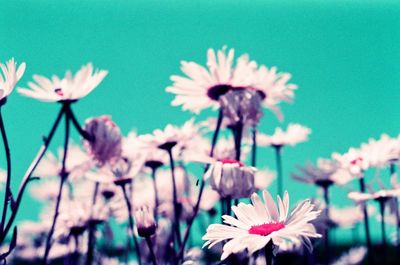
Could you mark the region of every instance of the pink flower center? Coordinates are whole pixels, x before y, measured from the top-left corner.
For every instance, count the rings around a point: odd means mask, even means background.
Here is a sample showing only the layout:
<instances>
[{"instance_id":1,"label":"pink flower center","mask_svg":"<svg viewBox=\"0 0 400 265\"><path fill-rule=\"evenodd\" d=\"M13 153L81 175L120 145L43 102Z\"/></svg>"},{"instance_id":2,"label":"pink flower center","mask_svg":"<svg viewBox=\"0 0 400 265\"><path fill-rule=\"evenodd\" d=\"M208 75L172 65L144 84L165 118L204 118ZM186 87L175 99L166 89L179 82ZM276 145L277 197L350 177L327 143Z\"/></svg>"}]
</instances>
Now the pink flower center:
<instances>
[{"instance_id":1,"label":"pink flower center","mask_svg":"<svg viewBox=\"0 0 400 265\"><path fill-rule=\"evenodd\" d=\"M359 157L351 161L350 162L351 165L355 165L363 160L361 157Z\"/></svg>"},{"instance_id":2,"label":"pink flower center","mask_svg":"<svg viewBox=\"0 0 400 265\"><path fill-rule=\"evenodd\" d=\"M60 96L64 96L64 94L61 88L57 88L53 90L55 91L54 92L58 95Z\"/></svg>"},{"instance_id":3,"label":"pink flower center","mask_svg":"<svg viewBox=\"0 0 400 265\"><path fill-rule=\"evenodd\" d=\"M254 234L264 236L266 236L285 227L286 226L282 223L270 223L268 224L264 224L252 226L248 231L249 234Z\"/></svg>"},{"instance_id":4,"label":"pink flower center","mask_svg":"<svg viewBox=\"0 0 400 265\"><path fill-rule=\"evenodd\" d=\"M224 164L237 164L241 167L245 165L241 162L236 160L228 159L223 159L219 161Z\"/></svg>"}]
</instances>

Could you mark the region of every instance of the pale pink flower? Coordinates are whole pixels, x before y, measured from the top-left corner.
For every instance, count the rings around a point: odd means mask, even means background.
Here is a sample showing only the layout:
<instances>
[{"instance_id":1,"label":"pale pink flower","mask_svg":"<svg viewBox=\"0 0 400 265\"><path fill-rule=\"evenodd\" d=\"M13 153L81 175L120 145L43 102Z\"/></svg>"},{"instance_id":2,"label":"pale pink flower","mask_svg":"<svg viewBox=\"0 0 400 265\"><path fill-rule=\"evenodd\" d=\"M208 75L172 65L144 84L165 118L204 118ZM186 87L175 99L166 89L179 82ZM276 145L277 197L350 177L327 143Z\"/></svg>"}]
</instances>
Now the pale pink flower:
<instances>
[{"instance_id":1,"label":"pale pink flower","mask_svg":"<svg viewBox=\"0 0 400 265\"><path fill-rule=\"evenodd\" d=\"M215 109L219 106L218 100L220 96L224 94L234 87L246 87L250 85L252 80L252 74L257 65L254 61L250 61L247 55L240 56L237 60L236 67L233 66L234 56L234 49L230 49L226 52L226 46L217 51L217 56L212 48L207 51L207 68L204 67L194 62L181 61L181 70L187 76L185 77L174 75L170 78L174 82L172 86L166 88L166 91L177 95L171 104L175 106L182 105L183 110L189 110L197 114L202 110L211 107Z\"/></svg>"},{"instance_id":2,"label":"pale pink flower","mask_svg":"<svg viewBox=\"0 0 400 265\"><path fill-rule=\"evenodd\" d=\"M26 66L24 62L20 64L17 69L17 64L14 60L14 58L13 58L8 61L7 61L5 65L1 63L0 62L0 67L2 71L2 75L0 71L0 100L1 100L7 97L13 90L16 84L21 78L24 73Z\"/></svg>"},{"instance_id":3,"label":"pale pink flower","mask_svg":"<svg viewBox=\"0 0 400 265\"><path fill-rule=\"evenodd\" d=\"M24 88L18 88L18 92L23 95L47 102L68 101L73 101L84 97L89 94L92 90L98 86L107 74L109 71L101 70L95 70L93 73L93 67L91 63L89 63L82 67L73 77L70 71L66 72L65 76L62 80L57 76L53 75L51 79L38 75L34 75L33 78L36 83L32 82L27 83L30 89Z\"/></svg>"},{"instance_id":4,"label":"pale pink flower","mask_svg":"<svg viewBox=\"0 0 400 265\"><path fill-rule=\"evenodd\" d=\"M290 123L285 131L280 128L276 128L273 135L269 135L258 133L257 138L257 144L260 146L270 146L279 147L289 145L293 146L299 143L307 141L308 137L312 130L308 128L299 124Z\"/></svg>"},{"instance_id":5,"label":"pale pink flower","mask_svg":"<svg viewBox=\"0 0 400 265\"><path fill-rule=\"evenodd\" d=\"M213 189L219 193L221 197L225 198L228 197L235 198L239 198L248 197L255 190L254 183L254 177L256 170L255 168L246 166L242 163L238 161L232 160L221 160L211 164L207 172L205 173L204 178L205 180L210 179L210 184Z\"/></svg>"},{"instance_id":6,"label":"pale pink flower","mask_svg":"<svg viewBox=\"0 0 400 265\"><path fill-rule=\"evenodd\" d=\"M224 242L223 251L221 258L223 260L233 253L241 252L247 249L250 255L258 250L263 248L271 241L277 248L285 246L290 243L294 243L299 245L303 244L311 250L312 244L309 238L315 238L322 237L316 231L314 226L310 222L318 217L321 212L315 210L313 204L308 200L301 202L289 215L289 196L286 191L283 200L278 196L278 208L270 195L267 191L263 191L264 204L255 192L251 197L252 204L239 203L238 207L233 205L232 209L237 218L227 215L222 216L225 224L211 224L202 239L207 241L203 247L207 246L210 248L220 242Z\"/></svg>"}]
</instances>

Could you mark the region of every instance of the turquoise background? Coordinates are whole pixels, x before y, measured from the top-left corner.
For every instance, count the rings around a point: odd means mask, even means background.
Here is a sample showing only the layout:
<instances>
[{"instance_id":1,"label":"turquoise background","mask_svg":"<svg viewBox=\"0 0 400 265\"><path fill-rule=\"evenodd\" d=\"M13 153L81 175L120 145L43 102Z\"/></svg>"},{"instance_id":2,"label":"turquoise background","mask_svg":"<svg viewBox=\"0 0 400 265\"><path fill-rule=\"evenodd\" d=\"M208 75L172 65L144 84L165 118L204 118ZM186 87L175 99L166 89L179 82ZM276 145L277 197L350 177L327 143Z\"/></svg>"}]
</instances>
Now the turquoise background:
<instances>
[{"instance_id":1,"label":"turquoise background","mask_svg":"<svg viewBox=\"0 0 400 265\"><path fill-rule=\"evenodd\" d=\"M293 82L299 85L294 105L284 105L285 122L299 122L313 129L309 142L284 151L285 182L293 202L299 199L314 196L316 188L290 181L288 173L294 171L296 165L321 157L327 157L334 151L344 152L350 146L358 146L361 142L385 132L393 136L399 133L400 103L400 65L399 31L400 2L379 0L339 1L140 1L121 0L105 1L97 0L75 1L12 1L0 0L0 62L13 57L19 62L26 61L27 69L19 85L24 87L34 73L49 76L53 74L63 75L66 69L77 70L81 65L91 61L96 67L109 70L109 74L104 81L94 92L73 107L82 122L87 117L109 113L125 133L136 127L141 134L171 123L181 124L193 115L170 105L173 96L163 91L170 84L169 75L180 74L179 60L192 60L205 65L207 48L234 47L238 54L247 53L258 62L293 74ZM18 182L41 144L41 136L47 133L56 115L57 104L42 103L19 95L15 90L3 111L10 140L14 169L14 188L18 188ZM24 218L36 218L39 205L26 196L19 217ZM261 126L261 131L271 133L279 122L267 110ZM274 169L273 150L265 150L259 155L258 164ZM341 205L349 203L344 193L335 188L332 202ZM338 238L347 239L350 233L344 231ZM5 164L3 156L0 163Z\"/></svg>"}]
</instances>

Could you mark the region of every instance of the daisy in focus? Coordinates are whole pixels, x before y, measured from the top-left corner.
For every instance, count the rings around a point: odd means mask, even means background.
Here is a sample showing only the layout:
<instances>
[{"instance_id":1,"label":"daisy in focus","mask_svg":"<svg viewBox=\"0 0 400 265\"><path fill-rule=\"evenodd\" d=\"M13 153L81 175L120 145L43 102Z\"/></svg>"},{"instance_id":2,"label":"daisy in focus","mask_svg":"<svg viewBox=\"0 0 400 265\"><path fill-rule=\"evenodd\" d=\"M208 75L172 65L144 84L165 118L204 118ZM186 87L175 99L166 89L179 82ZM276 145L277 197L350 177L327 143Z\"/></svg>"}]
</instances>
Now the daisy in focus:
<instances>
[{"instance_id":1,"label":"daisy in focus","mask_svg":"<svg viewBox=\"0 0 400 265\"><path fill-rule=\"evenodd\" d=\"M268 191L263 191L264 204L255 192L251 197L252 204L239 203L237 206L233 206L232 209L236 216L236 218L226 215L222 216L225 224L211 224L202 239L207 241L203 246L213 247L218 243L227 240L223 247L222 260L226 259L230 254L242 252L247 249L250 255L266 246L271 241L276 248L283 247L287 244L292 243L299 245L303 244L311 251L313 246L309 238L318 238L322 236L316 232L315 228L310 222L318 217L321 212L315 209L314 205L308 200L299 203L293 211L289 214L289 196L286 191L283 200L278 196L278 208Z\"/></svg>"},{"instance_id":2,"label":"daisy in focus","mask_svg":"<svg viewBox=\"0 0 400 265\"><path fill-rule=\"evenodd\" d=\"M183 110L189 110L197 114L202 110L211 107L215 109L219 106L218 101L220 96L223 95L233 88L246 87L250 85L252 73L256 68L257 64L253 61L249 61L248 56L244 54L237 59L236 67L233 66L234 56L234 49L226 50L226 46L216 52L212 49L208 49L207 54L207 67L204 67L194 62L181 61L181 70L187 76L185 77L174 75L170 78L174 82L172 86L166 88L166 91L175 94L176 96L172 103L173 106L177 106L182 105Z\"/></svg>"},{"instance_id":3,"label":"daisy in focus","mask_svg":"<svg viewBox=\"0 0 400 265\"><path fill-rule=\"evenodd\" d=\"M33 75L34 82L28 82L29 89L25 88L18 88L19 93L25 96L34 98L41 101L50 102L75 101L88 95L93 89L97 87L108 73L106 70L93 70L93 64L89 63L82 67L73 77L70 71L66 72L65 76L61 79L57 76L52 76L51 79L38 75Z\"/></svg>"},{"instance_id":4,"label":"daisy in focus","mask_svg":"<svg viewBox=\"0 0 400 265\"><path fill-rule=\"evenodd\" d=\"M25 63L20 64L17 69L17 65L13 58L12 58L4 64L0 63L0 67L3 73L2 75L0 72L0 100L1 100L7 97L13 90L16 84L21 78L24 73L26 67Z\"/></svg>"}]
</instances>

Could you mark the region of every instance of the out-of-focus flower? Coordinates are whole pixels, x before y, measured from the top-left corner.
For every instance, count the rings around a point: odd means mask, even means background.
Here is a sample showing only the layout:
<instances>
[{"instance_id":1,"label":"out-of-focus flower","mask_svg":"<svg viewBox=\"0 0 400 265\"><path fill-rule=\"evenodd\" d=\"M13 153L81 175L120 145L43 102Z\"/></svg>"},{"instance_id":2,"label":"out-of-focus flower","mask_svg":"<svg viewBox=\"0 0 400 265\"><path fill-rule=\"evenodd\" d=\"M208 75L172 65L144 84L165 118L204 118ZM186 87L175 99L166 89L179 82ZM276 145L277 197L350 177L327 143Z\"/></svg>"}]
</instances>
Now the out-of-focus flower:
<instances>
[{"instance_id":1,"label":"out-of-focus flower","mask_svg":"<svg viewBox=\"0 0 400 265\"><path fill-rule=\"evenodd\" d=\"M351 228L352 227L363 220L364 216L363 212L360 206L354 206L350 207L342 208L330 207L329 212L329 217L333 224L339 227L347 228Z\"/></svg>"},{"instance_id":2,"label":"out-of-focus flower","mask_svg":"<svg viewBox=\"0 0 400 265\"><path fill-rule=\"evenodd\" d=\"M264 168L266 169L259 169L255 174L255 180L254 185L257 190L267 190L270 185L276 177L276 176L275 172L268 170L270 169Z\"/></svg>"},{"instance_id":3,"label":"out-of-focus flower","mask_svg":"<svg viewBox=\"0 0 400 265\"><path fill-rule=\"evenodd\" d=\"M183 77L175 75L171 76L171 80L174 82L172 86L166 88L166 91L177 95L171 104L175 106L182 105L183 109L198 113L202 110L210 107L215 108L219 106L218 102L219 98L233 88L240 88L250 86L252 74L257 65L254 61L250 61L247 55L240 56L237 60L236 67L233 67L234 55L234 49L229 49L227 53L225 47L217 51L217 57L213 49L209 49L207 55L207 68L203 67L196 63L183 61L181 63L181 69L187 77Z\"/></svg>"},{"instance_id":4,"label":"out-of-focus flower","mask_svg":"<svg viewBox=\"0 0 400 265\"><path fill-rule=\"evenodd\" d=\"M242 163L238 161L234 160L223 160L213 163L203 177L206 179L210 178L211 187L219 193L222 198L230 197L235 199L239 198L248 197L255 190L254 183L254 175L256 171L255 168L246 166Z\"/></svg>"},{"instance_id":5,"label":"out-of-focus flower","mask_svg":"<svg viewBox=\"0 0 400 265\"><path fill-rule=\"evenodd\" d=\"M154 210L147 206L143 206L141 207L136 209L134 214L135 218L135 222L139 236L144 237L149 237L155 234L156 230L156 225L154 215Z\"/></svg>"},{"instance_id":6,"label":"out-of-focus flower","mask_svg":"<svg viewBox=\"0 0 400 265\"><path fill-rule=\"evenodd\" d=\"M70 144L68 147L68 156L66 160L66 170L69 174L68 178L71 180L82 178L86 173L93 166L93 162L89 155L77 144ZM46 155L39 164L35 171L35 175L41 177L52 177L57 176L60 174L62 166L62 160L64 149L59 147L58 152L57 158L53 153L49 152Z\"/></svg>"},{"instance_id":7,"label":"out-of-focus flower","mask_svg":"<svg viewBox=\"0 0 400 265\"><path fill-rule=\"evenodd\" d=\"M122 138L120 130L118 126L113 122L109 116L102 116L89 119L85 122L84 130L93 138L90 140L85 140L85 145L90 153L94 158L97 161L102 165L109 163L113 163L120 158L122 150Z\"/></svg>"},{"instance_id":8,"label":"out-of-focus flower","mask_svg":"<svg viewBox=\"0 0 400 265\"><path fill-rule=\"evenodd\" d=\"M309 161L305 167L298 167L298 168L302 175L296 174L292 174L292 177L297 180L302 182L316 185L324 188L328 187L333 184L343 185L352 179L351 175L347 174L347 172L340 169L338 164L336 161L324 159L317 159L317 166L313 166Z\"/></svg>"},{"instance_id":9,"label":"out-of-focus flower","mask_svg":"<svg viewBox=\"0 0 400 265\"><path fill-rule=\"evenodd\" d=\"M294 97L294 92L297 88L297 85L289 83L288 82L292 76L288 73L282 72L277 72L277 67L271 67L269 70L265 65L261 65L253 74L251 87L257 91L262 95L263 103L266 107L273 111L279 119L284 119L280 109L277 105L283 101L287 102L291 102Z\"/></svg>"},{"instance_id":10,"label":"out-of-focus flower","mask_svg":"<svg viewBox=\"0 0 400 265\"><path fill-rule=\"evenodd\" d=\"M93 73L93 65L90 63L82 67L73 77L70 71L67 71L64 78L62 79L54 75L51 79L38 75L34 75L33 78L36 83L32 82L27 83L30 89L24 88L18 88L18 92L23 95L47 102L68 101L72 101L77 100L86 96L96 87L97 87L107 74L109 71L101 70L95 70Z\"/></svg>"},{"instance_id":11,"label":"out-of-focus flower","mask_svg":"<svg viewBox=\"0 0 400 265\"><path fill-rule=\"evenodd\" d=\"M256 251L263 248L271 241L278 248L287 244L293 242L299 245L305 244L307 248L312 249L312 244L309 238L316 238L322 236L317 234L314 227L310 222L318 217L320 211L314 210L314 206L307 200L302 202L289 214L289 196L286 191L283 200L278 196L278 208L270 195L267 191L263 191L264 203L261 200L258 195L254 193L251 197L252 204L247 204L241 203L237 206L233 206L232 209L238 219L227 215L222 216L226 224L212 224L208 227L207 232L203 237L203 240L207 240L203 247L207 246L210 248L220 242L228 241L224 244L221 259L222 261L232 253L237 253L247 249L250 255Z\"/></svg>"},{"instance_id":12,"label":"out-of-focus flower","mask_svg":"<svg viewBox=\"0 0 400 265\"><path fill-rule=\"evenodd\" d=\"M385 201L389 200L390 199L395 198L400 196L400 189L383 189L376 192L373 191L364 193L355 191L349 192L348 197L352 200L357 203L363 202L368 200Z\"/></svg>"},{"instance_id":13,"label":"out-of-focus flower","mask_svg":"<svg viewBox=\"0 0 400 265\"><path fill-rule=\"evenodd\" d=\"M0 100L1 100L7 97L13 90L16 84L21 78L24 73L26 66L24 62L20 64L17 69L17 64L14 60L14 58L12 58L4 64L0 63L0 67L2 71L2 75L0 72Z\"/></svg>"},{"instance_id":14,"label":"out-of-focus flower","mask_svg":"<svg viewBox=\"0 0 400 265\"><path fill-rule=\"evenodd\" d=\"M32 197L41 200L54 200L57 198L59 190L60 183L60 179L58 178L44 178L46 179L41 179L31 184L29 188L30 194ZM65 185L63 188L63 192L67 192L69 190L68 189Z\"/></svg>"},{"instance_id":15,"label":"out-of-focus flower","mask_svg":"<svg viewBox=\"0 0 400 265\"><path fill-rule=\"evenodd\" d=\"M356 177L362 177L363 172L369 168L369 164L368 159L366 159L361 151L361 150L354 148L350 148L347 153L341 154L337 153L333 153L331 158L335 160L339 163L340 167L344 169L349 171L350 173Z\"/></svg>"},{"instance_id":16,"label":"out-of-focus flower","mask_svg":"<svg viewBox=\"0 0 400 265\"><path fill-rule=\"evenodd\" d=\"M290 123L287 128L285 132L280 128L276 128L273 135L269 135L258 133L257 138L257 144L260 146L267 146L280 147L284 146L289 145L293 146L299 143L307 141L308 137L312 130L308 128L299 124Z\"/></svg>"},{"instance_id":17,"label":"out-of-focus flower","mask_svg":"<svg viewBox=\"0 0 400 265\"><path fill-rule=\"evenodd\" d=\"M400 138L391 138L387 135L383 134L380 139L376 140L371 138L368 142L361 145L360 150L363 156L368 162L369 166L374 167L383 167L387 166L396 161L400 160Z\"/></svg>"},{"instance_id":18,"label":"out-of-focus flower","mask_svg":"<svg viewBox=\"0 0 400 265\"><path fill-rule=\"evenodd\" d=\"M152 134L148 134L139 136L139 140L143 143L143 148L153 150L157 148L164 150L172 150L180 154L181 150L189 149L194 145L196 145L196 140L200 137L199 133L199 129L198 125L194 124L194 120L192 119L186 122L185 122L183 126L179 127L169 124L162 130L158 129L154 130Z\"/></svg>"},{"instance_id":19,"label":"out-of-focus flower","mask_svg":"<svg viewBox=\"0 0 400 265\"><path fill-rule=\"evenodd\" d=\"M349 251L344 254L337 260L330 264L333 265L359 265L364 259L367 253L367 251L366 247L354 247L356 248L351 248Z\"/></svg>"}]
</instances>

